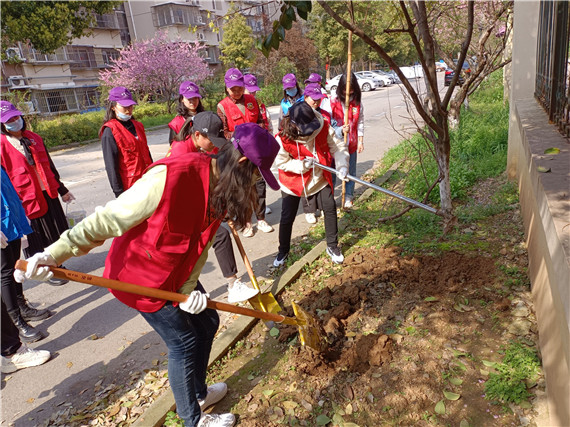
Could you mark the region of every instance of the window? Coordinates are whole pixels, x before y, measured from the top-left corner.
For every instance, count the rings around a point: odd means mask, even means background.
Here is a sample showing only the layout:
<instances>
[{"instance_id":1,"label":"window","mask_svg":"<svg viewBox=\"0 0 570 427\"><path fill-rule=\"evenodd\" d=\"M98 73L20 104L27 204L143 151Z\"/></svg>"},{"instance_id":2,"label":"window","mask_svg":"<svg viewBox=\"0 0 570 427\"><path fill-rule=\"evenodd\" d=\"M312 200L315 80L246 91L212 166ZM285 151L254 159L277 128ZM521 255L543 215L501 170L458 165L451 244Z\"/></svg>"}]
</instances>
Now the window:
<instances>
[{"instance_id":1,"label":"window","mask_svg":"<svg viewBox=\"0 0 570 427\"><path fill-rule=\"evenodd\" d=\"M103 63L106 65L111 65L115 62L114 61L118 60L120 55L118 51L113 49L105 49L100 53L102 53Z\"/></svg>"}]
</instances>

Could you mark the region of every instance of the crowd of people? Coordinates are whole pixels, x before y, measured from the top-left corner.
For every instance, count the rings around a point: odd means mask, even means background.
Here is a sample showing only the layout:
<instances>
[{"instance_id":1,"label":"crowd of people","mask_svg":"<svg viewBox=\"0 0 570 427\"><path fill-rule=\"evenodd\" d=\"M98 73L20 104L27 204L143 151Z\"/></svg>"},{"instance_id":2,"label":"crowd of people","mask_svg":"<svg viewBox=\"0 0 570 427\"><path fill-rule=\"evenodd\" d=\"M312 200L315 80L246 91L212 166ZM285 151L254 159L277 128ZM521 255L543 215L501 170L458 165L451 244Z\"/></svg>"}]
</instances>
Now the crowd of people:
<instances>
[{"instance_id":1,"label":"crowd of people","mask_svg":"<svg viewBox=\"0 0 570 427\"><path fill-rule=\"evenodd\" d=\"M307 222L316 223L319 212L323 212L328 256L337 265L345 260L338 243L337 205L334 196L335 175L316 166L315 162L335 168L341 181L350 173L355 174L356 154L363 150L363 112L360 89L353 75L348 95L345 75L330 99L323 87L321 75L313 73L305 80L303 91L293 73L284 75L277 131L273 127L267 109L255 96L260 89L256 76L231 67L224 76L226 97L218 103L216 113L204 110L199 86L189 80L180 84L177 114L169 124L169 150L165 158L153 162L143 125L133 115L137 104L128 88L116 87L110 91L105 117L100 132L104 163L114 199L69 230L58 194L65 204L75 199L63 184L41 137L27 129L25 116L9 101L0 102L2 183L2 373L45 363L51 357L48 351L31 349L25 344L43 339L44 334L28 323L49 318L52 312L31 307L24 296L22 283L28 278L62 286L66 281L54 278L49 266L61 266L70 257L84 255L110 237L114 239L106 259L104 277L186 294L187 302L179 304L117 291L110 291L124 304L137 310L166 343L169 351L168 372L179 415L188 426L231 426L236 422L233 414L205 414L203 410L221 400L228 391L224 382L206 386L206 372L213 339L220 323L217 311L206 308L208 296L198 278L212 246L221 270L228 283L228 302L245 302L259 292L240 280L229 231L221 223L229 221L245 238L256 235L252 220L255 215L257 230L268 234L275 229L264 219L271 211L266 202L267 186L281 193L281 210L275 268L284 265L290 252L292 230L300 202ZM22 249L29 265L25 272L13 269ZM353 187L347 184L345 208L352 207ZM345 104L350 104L345 125ZM278 180L270 169L274 166L278 172Z\"/></svg>"}]
</instances>

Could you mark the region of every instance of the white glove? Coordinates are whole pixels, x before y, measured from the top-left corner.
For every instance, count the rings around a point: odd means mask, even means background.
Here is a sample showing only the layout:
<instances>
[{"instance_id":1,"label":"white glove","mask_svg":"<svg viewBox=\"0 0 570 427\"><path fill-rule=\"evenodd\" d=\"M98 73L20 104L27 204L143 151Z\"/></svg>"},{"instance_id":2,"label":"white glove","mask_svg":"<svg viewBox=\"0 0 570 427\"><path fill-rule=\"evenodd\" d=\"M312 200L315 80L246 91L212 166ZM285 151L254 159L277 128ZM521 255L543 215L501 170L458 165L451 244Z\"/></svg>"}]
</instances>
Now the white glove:
<instances>
[{"instance_id":1,"label":"white glove","mask_svg":"<svg viewBox=\"0 0 570 427\"><path fill-rule=\"evenodd\" d=\"M347 177L346 179L348 172L348 168L344 166L341 166L337 171L337 175L340 180L344 181L348 181Z\"/></svg>"},{"instance_id":2,"label":"white glove","mask_svg":"<svg viewBox=\"0 0 570 427\"><path fill-rule=\"evenodd\" d=\"M203 311L207 308L207 302L209 297L209 293L204 293L197 291L192 291L185 302L179 304L180 308L185 311L191 314L197 314Z\"/></svg>"},{"instance_id":3,"label":"white glove","mask_svg":"<svg viewBox=\"0 0 570 427\"><path fill-rule=\"evenodd\" d=\"M17 283L23 283L27 279L42 281L47 281L53 277L53 272L47 266L58 266L55 260L48 252L37 253L26 260L28 262L26 273L16 268L13 275Z\"/></svg>"},{"instance_id":4,"label":"white glove","mask_svg":"<svg viewBox=\"0 0 570 427\"><path fill-rule=\"evenodd\" d=\"M1 236L0 234L1 242L1 249L3 249L7 247L8 246L8 242L7 238L3 232L1 231L0 230Z\"/></svg>"},{"instance_id":5,"label":"white glove","mask_svg":"<svg viewBox=\"0 0 570 427\"><path fill-rule=\"evenodd\" d=\"M311 169L314 165L315 158L313 157L306 157L303 161L303 165L305 169Z\"/></svg>"}]
</instances>

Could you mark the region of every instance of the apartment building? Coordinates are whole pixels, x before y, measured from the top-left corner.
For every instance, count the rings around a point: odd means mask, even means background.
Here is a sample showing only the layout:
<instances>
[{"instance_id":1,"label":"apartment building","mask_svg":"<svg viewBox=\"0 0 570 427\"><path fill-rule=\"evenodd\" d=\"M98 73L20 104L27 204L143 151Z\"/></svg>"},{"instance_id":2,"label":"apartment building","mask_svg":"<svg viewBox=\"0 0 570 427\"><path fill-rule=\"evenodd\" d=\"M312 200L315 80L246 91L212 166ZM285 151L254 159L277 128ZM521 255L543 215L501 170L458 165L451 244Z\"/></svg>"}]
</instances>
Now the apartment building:
<instances>
[{"instance_id":1,"label":"apartment building","mask_svg":"<svg viewBox=\"0 0 570 427\"><path fill-rule=\"evenodd\" d=\"M96 22L89 37L81 37L52 54L44 54L23 43L6 48L7 60L2 61L0 88L4 92L14 92L29 93L29 100L26 104L27 112L45 115L90 111L101 107L99 71L110 65L112 60L119 56L119 51L132 41L150 39L158 30L165 31L173 39L178 38L190 42L198 42L204 45L203 57L214 70L222 67L219 47L223 34L224 17L229 10L231 2L223 0L197 0L175 1L151 0L132 1L127 0L111 14L96 16ZM233 2L245 17L255 36L261 36L271 19L275 19L278 8L277 2L269 3L257 0L238 0Z\"/></svg>"},{"instance_id":2,"label":"apartment building","mask_svg":"<svg viewBox=\"0 0 570 427\"><path fill-rule=\"evenodd\" d=\"M119 56L119 50L131 42L124 9L121 5L113 13L97 16L90 36L73 39L72 43L59 49L52 54L45 54L37 51L31 46L19 43L6 49L7 60L1 62L1 92L29 92L29 100L26 104L27 113L35 113L43 115L49 115L73 112L83 112L98 108L100 104L99 83L99 70L109 66L112 60Z\"/></svg>"}]
</instances>

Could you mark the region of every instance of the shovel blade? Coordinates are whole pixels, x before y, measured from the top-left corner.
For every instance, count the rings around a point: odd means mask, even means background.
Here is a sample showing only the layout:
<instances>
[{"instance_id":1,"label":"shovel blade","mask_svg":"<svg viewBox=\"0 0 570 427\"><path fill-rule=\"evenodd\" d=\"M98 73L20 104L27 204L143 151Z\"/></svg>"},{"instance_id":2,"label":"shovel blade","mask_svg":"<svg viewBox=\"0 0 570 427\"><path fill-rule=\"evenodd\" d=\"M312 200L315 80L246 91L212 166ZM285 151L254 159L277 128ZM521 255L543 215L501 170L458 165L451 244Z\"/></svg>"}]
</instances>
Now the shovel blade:
<instances>
[{"instance_id":1,"label":"shovel blade","mask_svg":"<svg viewBox=\"0 0 570 427\"><path fill-rule=\"evenodd\" d=\"M291 303L294 311L297 322L301 344L308 346L319 352L321 352L325 350L326 343L324 338L324 334L319 324L315 318L311 316L298 305L294 302Z\"/></svg>"},{"instance_id":2,"label":"shovel blade","mask_svg":"<svg viewBox=\"0 0 570 427\"><path fill-rule=\"evenodd\" d=\"M276 300L274 296L270 291L265 293L261 293L248 300L254 309L265 312L277 314L282 310L279 304Z\"/></svg>"}]
</instances>

